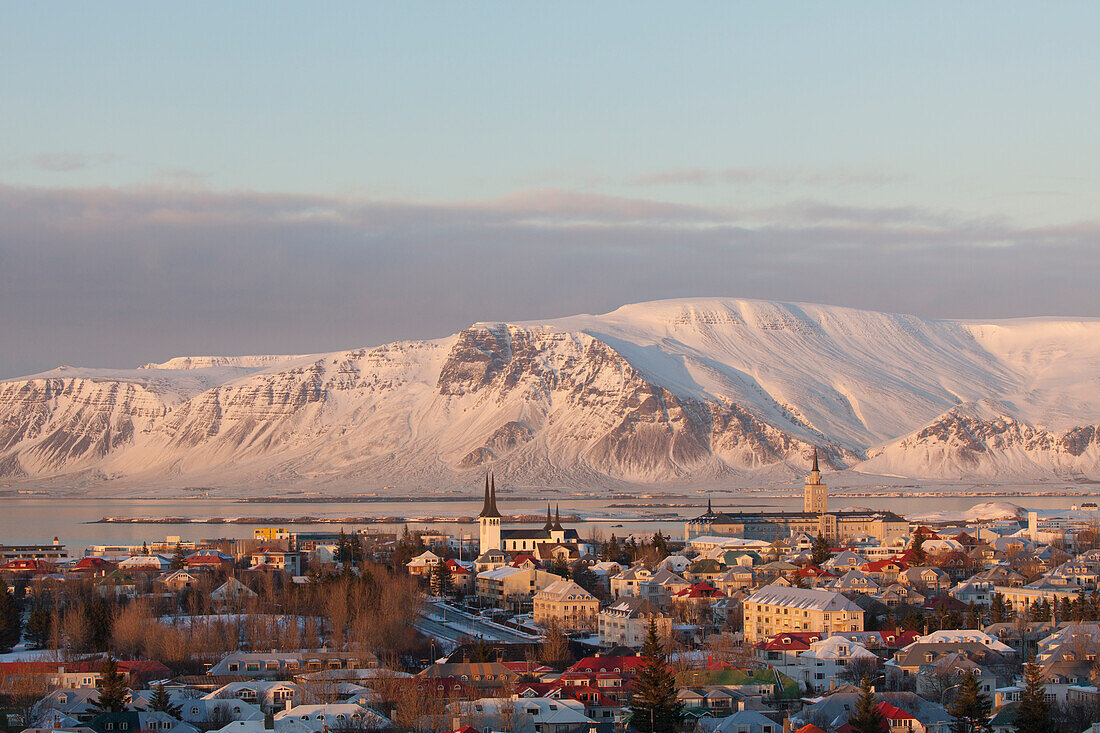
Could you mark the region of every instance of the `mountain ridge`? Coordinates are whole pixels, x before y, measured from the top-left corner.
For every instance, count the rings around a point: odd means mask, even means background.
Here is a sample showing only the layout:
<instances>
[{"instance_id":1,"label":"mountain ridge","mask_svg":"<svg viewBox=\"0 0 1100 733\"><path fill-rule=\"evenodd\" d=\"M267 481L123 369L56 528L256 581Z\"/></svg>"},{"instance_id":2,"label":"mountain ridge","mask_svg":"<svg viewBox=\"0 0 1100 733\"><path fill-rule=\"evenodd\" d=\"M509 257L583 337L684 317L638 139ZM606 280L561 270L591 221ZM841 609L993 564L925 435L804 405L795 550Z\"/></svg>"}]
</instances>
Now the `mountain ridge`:
<instances>
[{"instance_id":1,"label":"mountain ridge","mask_svg":"<svg viewBox=\"0 0 1100 733\"><path fill-rule=\"evenodd\" d=\"M68 367L0 382L0 475L12 481L75 480L93 484L130 481L163 484L457 485L490 468L517 485L620 487L691 483L718 484L795 475L815 446L835 469L922 479L1096 480L1100 468L1100 319L935 319L813 304L726 298L694 298L628 304L606 314L517 322L478 322L451 336L311 355L176 358L126 371Z\"/></svg>"}]
</instances>

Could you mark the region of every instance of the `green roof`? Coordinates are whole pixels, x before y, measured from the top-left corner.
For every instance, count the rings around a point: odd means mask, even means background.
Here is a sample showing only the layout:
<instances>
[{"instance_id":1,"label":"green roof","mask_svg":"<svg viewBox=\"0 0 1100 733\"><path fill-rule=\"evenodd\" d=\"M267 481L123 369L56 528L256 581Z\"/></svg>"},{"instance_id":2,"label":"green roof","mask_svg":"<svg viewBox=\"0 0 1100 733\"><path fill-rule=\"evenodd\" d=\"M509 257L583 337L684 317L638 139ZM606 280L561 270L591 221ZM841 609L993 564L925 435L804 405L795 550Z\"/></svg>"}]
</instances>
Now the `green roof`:
<instances>
[{"instance_id":1,"label":"green roof","mask_svg":"<svg viewBox=\"0 0 1100 733\"><path fill-rule=\"evenodd\" d=\"M728 686L733 687L755 685L776 685L778 677L779 686L778 697L786 699L796 699L800 697L800 689L797 682L783 674L770 670L751 670L732 669L728 670L689 670L677 674L677 685L682 686Z\"/></svg>"}]
</instances>

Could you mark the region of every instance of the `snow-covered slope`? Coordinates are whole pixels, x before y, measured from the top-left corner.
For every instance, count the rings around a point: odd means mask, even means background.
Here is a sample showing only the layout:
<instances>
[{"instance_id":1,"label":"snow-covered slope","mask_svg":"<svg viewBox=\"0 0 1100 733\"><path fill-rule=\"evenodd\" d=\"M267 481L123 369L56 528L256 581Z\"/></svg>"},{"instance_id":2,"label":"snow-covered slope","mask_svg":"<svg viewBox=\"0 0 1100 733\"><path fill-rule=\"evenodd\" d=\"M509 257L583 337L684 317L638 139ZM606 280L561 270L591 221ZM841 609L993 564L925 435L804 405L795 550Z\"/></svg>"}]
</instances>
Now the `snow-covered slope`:
<instances>
[{"instance_id":1,"label":"snow-covered slope","mask_svg":"<svg viewBox=\"0 0 1100 733\"><path fill-rule=\"evenodd\" d=\"M312 356L190 357L130 370L63 369L0 383L0 475L16 478L72 477L215 485L285 482L360 485L416 485L464 482L489 466L514 483L608 485L725 481L800 471L814 445L837 467L913 477L1100 477L1100 321L1037 318L985 323L934 320L817 305L713 298L633 304L601 316L578 316L537 323L478 323L451 337Z\"/></svg>"}]
</instances>

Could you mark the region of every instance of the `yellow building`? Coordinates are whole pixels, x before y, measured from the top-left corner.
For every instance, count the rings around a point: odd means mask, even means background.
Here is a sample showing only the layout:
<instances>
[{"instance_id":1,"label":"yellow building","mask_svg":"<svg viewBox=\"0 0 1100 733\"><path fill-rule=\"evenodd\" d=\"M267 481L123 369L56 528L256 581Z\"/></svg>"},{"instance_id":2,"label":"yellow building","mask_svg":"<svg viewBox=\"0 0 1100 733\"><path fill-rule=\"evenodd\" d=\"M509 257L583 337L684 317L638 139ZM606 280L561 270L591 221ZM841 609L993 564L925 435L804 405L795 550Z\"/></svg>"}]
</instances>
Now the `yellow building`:
<instances>
[{"instance_id":1,"label":"yellow building","mask_svg":"<svg viewBox=\"0 0 1100 733\"><path fill-rule=\"evenodd\" d=\"M515 567L509 565L492 570L478 573L476 579L477 594L482 603L499 608L521 609L538 591L560 580L559 576L535 568Z\"/></svg>"},{"instance_id":2,"label":"yellow building","mask_svg":"<svg viewBox=\"0 0 1100 733\"><path fill-rule=\"evenodd\" d=\"M744 635L747 642L754 643L779 633L805 631L821 633L824 637L836 633L862 631L864 627L864 612L859 606L839 593L827 590L794 588L776 585L770 585L759 589L744 601Z\"/></svg>"},{"instance_id":3,"label":"yellow building","mask_svg":"<svg viewBox=\"0 0 1100 733\"><path fill-rule=\"evenodd\" d=\"M533 597L533 619L536 624L546 627L553 621L564 630L586 630L594 628L599 607L598 599L576 583L562 579L538 591Z\"/></svg>"},{"instance_id":4,"label":"yellow building","mask_svg":"<svg viewBox=\"0 0 1100 733\"><path fill-rule=\"evenodd\" d=\"M275 542L281 540L289 540L290 535L288 529L284 528L276 528L267 527L263 528L256 528L254 531L254 539L263 542Z\"/></svg>"}]
</instances>

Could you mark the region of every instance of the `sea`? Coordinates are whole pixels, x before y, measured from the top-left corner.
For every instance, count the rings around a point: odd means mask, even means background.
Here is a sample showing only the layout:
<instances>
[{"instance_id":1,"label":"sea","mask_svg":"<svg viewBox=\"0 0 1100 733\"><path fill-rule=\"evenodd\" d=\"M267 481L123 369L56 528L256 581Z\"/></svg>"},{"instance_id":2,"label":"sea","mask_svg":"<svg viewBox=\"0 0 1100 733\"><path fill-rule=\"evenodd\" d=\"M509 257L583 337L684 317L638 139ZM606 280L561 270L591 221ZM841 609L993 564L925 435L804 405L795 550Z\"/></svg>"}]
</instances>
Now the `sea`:
<instances>
[{"instance_id":1,"label":"sea","mask_svg":"<svg viewBox=\"0 0 1100 733\"><path fill-rule=\"evenodd\" d=\"M63 498L35 495L0 499L0 544L50 543L57 536L73 555L80 555L91 545L157 542L171 536L187 540L224 538L251 539L257 527L277 526L299 531L332 531L368 528L376 531L441 530L456 536L478 537L475 517L481 507L481 498L441 501L423 500L286 502L277 500L249 501L227 498L136 499ZM605 499L562 497L561 513L583 537L655 533L659 530L674 539L683 539L684 521L704 512L705 501L648 499L642 497ZM1097 497L1041 495L1022 496L1014 493L1003 496L829 496L829 510L856 508L887 510L909 517L937 513L965 512L980 503L1009 502L1023 508L1047 512L1066 509ZM715 498L714 508L747 511L802 511L802 496L746 496ZM545 498L501 499L500 508L505 515L540 515L546 512ZM125 521L135 519L154 520L148 524ZM247 522L231 521L246 516ZM467 521L452 521L463 516Z\"/></svg>"}]
</instances>

